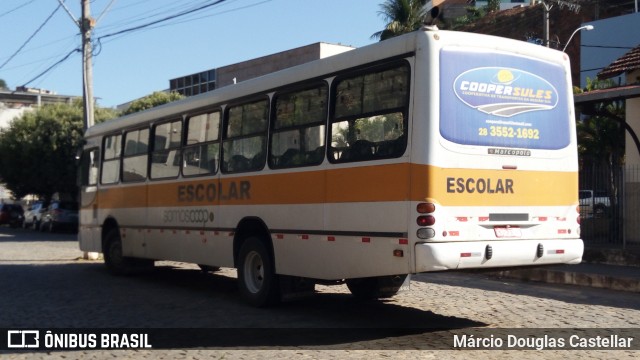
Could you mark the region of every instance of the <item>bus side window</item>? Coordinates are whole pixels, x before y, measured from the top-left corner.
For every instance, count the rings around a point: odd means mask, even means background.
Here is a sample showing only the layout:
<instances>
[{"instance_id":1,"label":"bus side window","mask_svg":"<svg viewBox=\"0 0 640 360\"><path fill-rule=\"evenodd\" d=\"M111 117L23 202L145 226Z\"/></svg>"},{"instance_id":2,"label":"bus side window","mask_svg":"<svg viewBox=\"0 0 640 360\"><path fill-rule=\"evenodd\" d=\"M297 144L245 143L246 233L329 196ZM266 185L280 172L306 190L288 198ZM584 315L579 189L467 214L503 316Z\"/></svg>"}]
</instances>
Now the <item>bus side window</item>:
<instances>
[{"instance_id":1,"label":"bus side window","mask_svg":"<svg viewBox=\"0 0 640 360\"><path fill-rule=\"evenodd\" d=\"M222 154L223 160L221 166L221 170L225 173L232 173L261 170L264 166L266 155L266 142L267 134L269 101L266 99L229 107L226 112L224 137L222 148Z\"/></svg>"},{"instance_id":2,"label":"bus side window","mask_svg":"<svg viewBox=\"0 0 640 360\"><path fill-rule=\"evenodd\" d=\"M134 182L146 180L147 176L149 139L149 128L127 131L124 136L126 145L123 157L123 161L122 182Z\"/></svg>"},{"instance_id":3,"label":"bus side window","mask_svg":"<svg viewBox=\"0 0 640 360\"><path fill-rule=\"evenodd\" d=\"M150 176L153 179L177 178L180 170L181 156L180 148L182 140L182 124L181 120L175 120L173 121L154 125L153 130L153 141L152 146L153 150L152 154Z\"/></svg>"},{"instance_id":4,"label":"bus side window","mask_svg":"<svg viewBox=\"0 0 640 360\"><path fill-rule=\"evenodd\" d=\"M115 135L105 136L103 140L103 153L104 155L102 164L101 179L101 184L110 184L117 183L120 178L121 153L122 147L122 134L117 134Z\"/></svg>"},{"instance_id":5,"label":"bus side window","mask_svg":"<svg viewBox=\"0 0 640 360\"><path fill-rule=\"evenodd\" d=\"M407 141L408 90L409 68L405 62L394 67L370 72L357 76L337 80L333 89L334 105L333 117L331 121L331 133L330 162L348 162L400 157L405 152Z\"/></svg>"},{"instance_id":6,"label":"bus side window","mask_svg":"<svg viewBox=\"0 0 640 360\"><path fill-rule=\"evenodd\" d=\"M183 155L182 170L183 176L193 176L211 174L217 173L217 164L219 160L220 151L219 136L220 121L221 117L220 111L214 111L214 112L202 114L190 117L187 121L186 130L187 135Z\"/></svg>"},{"instance_id":7,"label":"bus side window","mask_svg":"<svg viewBox=\"0 0 640 360\"><path fill-rule=\"evenodd\" d=\"M301 91L277 93L274 99L274 111L269 150L269 166L274 169L317 165L323 162L325 147L325 123L327 115L327 100L328 92L327 85L323 84Z\"/></svg>"}]
</instances>

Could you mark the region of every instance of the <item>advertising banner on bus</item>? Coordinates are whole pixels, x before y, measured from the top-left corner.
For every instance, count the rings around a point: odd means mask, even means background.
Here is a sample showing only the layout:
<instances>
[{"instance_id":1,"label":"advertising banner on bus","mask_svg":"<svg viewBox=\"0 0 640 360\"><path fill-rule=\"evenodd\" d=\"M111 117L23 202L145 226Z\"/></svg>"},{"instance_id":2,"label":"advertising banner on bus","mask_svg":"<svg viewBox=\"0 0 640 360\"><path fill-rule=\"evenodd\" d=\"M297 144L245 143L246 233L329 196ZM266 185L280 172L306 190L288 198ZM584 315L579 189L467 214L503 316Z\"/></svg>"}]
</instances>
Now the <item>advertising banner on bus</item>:
<instances>
[{"instance_id":1,"label":"advertising banner on bus","mask_svg":"<svg viewBox=\"0 0 640 360\"><path fill-rule=\"evenodd\" d=\"M525 149L541 149L552 150L565 148L570 142L570 125L565 71L562 65L522 56L485 51L472 51L455 48L444 48L440 54L440 78L441 82L440 97L440 133L446 140L460 144Z\"/></svg>"}]
</instances>

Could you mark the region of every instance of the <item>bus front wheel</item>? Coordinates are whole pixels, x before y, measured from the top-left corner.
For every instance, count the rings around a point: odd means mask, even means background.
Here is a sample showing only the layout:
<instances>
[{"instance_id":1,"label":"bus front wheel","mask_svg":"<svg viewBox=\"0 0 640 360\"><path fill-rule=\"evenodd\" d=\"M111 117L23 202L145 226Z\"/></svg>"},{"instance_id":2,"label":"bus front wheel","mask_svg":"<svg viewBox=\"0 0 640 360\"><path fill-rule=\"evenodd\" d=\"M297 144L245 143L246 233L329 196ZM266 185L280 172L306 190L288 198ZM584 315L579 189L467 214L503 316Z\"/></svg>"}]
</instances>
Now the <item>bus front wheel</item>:
<instances>
[{"instance_id":1,"label":"bus front wheel","mask_svg":"<svg viewBox=\"0 0 640 360\"><path fill-rule=\"evenodd\" d=\"M263 242L254 236L245 240L239 251L238 276L238 283L239 289L242 295L249 304L256 307L263 307L276 304L280 299L279 285L278 278L275 272L274 262Z\"/></svg>"},{"instance_id":2,"label":"bus front wheel","mask_svg":"<svg viewBox=\"0 0 640 360\"><path fill-rule=\"evenodd\" d=\"M139 259L123 256L122 243L119 231L116 227L108 232L105 238L105 245L103 251L105 264L109 272L114 275L131 275L134 271L152 268L154 264L154 261L150 259Z\"/></svg>"},{"instance_id":3,"label":"bus front wheel","mask_svg":"<svg viewBox=\"0 0 640 360\"><path fill-rule=\"evenodd\" d=\"M347 286L351 293L357 298L361 300L371 300L383 298L389 298L395 295L399 291L407 276L408 275L399 275L395 276L385 276L364 278L348 279L346 281Z\"/></svg>"}]
</instances>

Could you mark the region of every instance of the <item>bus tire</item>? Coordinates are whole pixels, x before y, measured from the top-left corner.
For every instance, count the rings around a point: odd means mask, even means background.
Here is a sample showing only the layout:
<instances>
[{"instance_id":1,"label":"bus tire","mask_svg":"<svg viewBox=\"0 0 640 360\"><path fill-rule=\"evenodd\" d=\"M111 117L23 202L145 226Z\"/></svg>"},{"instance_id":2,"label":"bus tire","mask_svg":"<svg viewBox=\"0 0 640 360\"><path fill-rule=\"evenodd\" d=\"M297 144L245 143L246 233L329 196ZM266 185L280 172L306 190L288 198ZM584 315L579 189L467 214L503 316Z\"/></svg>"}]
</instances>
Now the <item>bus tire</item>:
<instances>
[{"instance_id":1,"label":"bus tire","mask_svg":"<svg viewBox=\"0 0 640 360\"><path fill-rule=\"evenodd\" d=\"M395 276L385 276L364 278L348 279L346 281L347 286L353 296L360 300L372 300L385 298L389 298L397 294L408 275L397 275Z\"/></svg>"},{"instance_id":2,"label":"bus tire","mask_svg":"<svg viewBox=\"0 0 640 360\"><path fill-rule=\"evenodd\" d=\"M275 272L274 262L263 242L258 237L249 237L244 242L240 248L238 255L238 284L240 292L244 299L251 305L257 307L264 307L276 304L280 299L280 295L278 278Z\"/></svg>"},{"instance_id":3,"label":"bus tire","mask_svg":"<svg viewBox=\"0 0 640 360\"><path fill-rule=\"evenodd\" d=\"M120 276L133 274L135 260L134 259L123 256L122 243L119 231L116 227L108 232L105 238L105 243L103 252L104 256L104 261L108 271L112 274Z\"/></svg>"}]
</instances>

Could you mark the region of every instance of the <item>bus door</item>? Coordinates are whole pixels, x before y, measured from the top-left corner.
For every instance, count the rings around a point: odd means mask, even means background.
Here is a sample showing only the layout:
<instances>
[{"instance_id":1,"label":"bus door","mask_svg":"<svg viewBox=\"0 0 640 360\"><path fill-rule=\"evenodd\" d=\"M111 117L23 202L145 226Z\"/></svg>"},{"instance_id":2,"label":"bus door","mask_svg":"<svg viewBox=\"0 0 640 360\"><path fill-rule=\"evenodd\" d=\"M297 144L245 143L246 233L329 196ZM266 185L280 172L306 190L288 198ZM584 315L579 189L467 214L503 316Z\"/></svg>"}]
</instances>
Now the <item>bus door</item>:
<instances>
[{"instance_id":1,"label":"bus door","mask_svg":"<svg viewBox=\"0 0 640 360\"><path fill-rule=\"evenodd\" d=\"M98 224L98 203L97 198L98 172L100 160L100 151L98 147L84 150L81 156L80 173L79 183L80 187L80 199L79 234L80 245L82 250L100 252L102 251L101 247L100 228Z\"/></svg>"}]
</instances>

